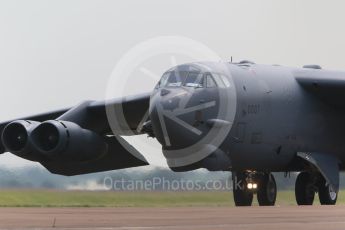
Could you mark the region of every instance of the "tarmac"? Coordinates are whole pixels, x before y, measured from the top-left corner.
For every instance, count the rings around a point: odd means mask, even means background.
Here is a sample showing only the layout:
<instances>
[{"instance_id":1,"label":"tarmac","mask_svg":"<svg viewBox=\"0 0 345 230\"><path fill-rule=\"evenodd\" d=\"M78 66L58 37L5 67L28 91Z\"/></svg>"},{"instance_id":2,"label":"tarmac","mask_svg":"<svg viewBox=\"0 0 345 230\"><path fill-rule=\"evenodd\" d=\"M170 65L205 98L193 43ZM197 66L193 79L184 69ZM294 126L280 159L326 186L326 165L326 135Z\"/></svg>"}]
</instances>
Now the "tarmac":
<instances>
[{"instance_id":1,"label":"tarmac","mask_svg":"<svg viewBox=\"0 0 345 230\"><path fill-rule=\"evenodd\" d=\"M296 230L300 229L307 230L312 230L325 229L329 230L338 229L345 229L345 206L286 206L282 207L276 206L274 207L192 207L156 208L0 208L0 229L26 229L45 230L50 229L83 230L152 230L159 230L163 229L174 230L219 230L228 229L245 230L249 229L264 230Z\"/></svg>"}]
</instances>

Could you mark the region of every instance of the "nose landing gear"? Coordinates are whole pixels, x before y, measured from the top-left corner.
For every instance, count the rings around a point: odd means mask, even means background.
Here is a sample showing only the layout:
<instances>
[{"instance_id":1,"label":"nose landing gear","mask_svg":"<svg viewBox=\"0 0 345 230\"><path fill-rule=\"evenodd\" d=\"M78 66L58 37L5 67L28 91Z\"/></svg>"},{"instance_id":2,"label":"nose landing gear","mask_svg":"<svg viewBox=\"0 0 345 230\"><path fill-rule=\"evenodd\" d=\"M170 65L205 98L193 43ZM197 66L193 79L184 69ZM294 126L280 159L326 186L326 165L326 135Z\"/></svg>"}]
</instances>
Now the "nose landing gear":
<instances>
[{"instance_id":1,"label":"nose landing gear","mask_svg":"<svg viewBox=\"0 0 345 230\"><path fill-rule=\"evenodd\" d=\"M249 186L248 185L247 177L246 173L239 172L237 173L233 173L233 191L234 201L236 206L250 206L252 205L253 197L253 192L247 187L251 187Z\"/></svg>"},{"instance_id":2,"label":"nose landing gear","mask_svg":"<svg viewBox=\"0 0 345 230\"><path fill-rule=\"evenodd\" d=\"M254 194L258 194L257 195L258 202L260 206L274 206L276 200L277 190L276 183L274 177L271 173L247 172L233 172L233 191L234 201L236 206L251 206L252 204Z\"/></svg>"},{"instance_id":3,"label":"nose landing gear","mask_svg":"<svg viewBox=\"0 0 345 230\"><path fill-rule=\"evenodd\" d=\"M258 202L260 206L274 206L275 204L277 193L277 189L275 180L273 175L271 174L265 174L261 176L260 181L259 187L257 192L257 196Z\"/></svg>"}]
</instances>

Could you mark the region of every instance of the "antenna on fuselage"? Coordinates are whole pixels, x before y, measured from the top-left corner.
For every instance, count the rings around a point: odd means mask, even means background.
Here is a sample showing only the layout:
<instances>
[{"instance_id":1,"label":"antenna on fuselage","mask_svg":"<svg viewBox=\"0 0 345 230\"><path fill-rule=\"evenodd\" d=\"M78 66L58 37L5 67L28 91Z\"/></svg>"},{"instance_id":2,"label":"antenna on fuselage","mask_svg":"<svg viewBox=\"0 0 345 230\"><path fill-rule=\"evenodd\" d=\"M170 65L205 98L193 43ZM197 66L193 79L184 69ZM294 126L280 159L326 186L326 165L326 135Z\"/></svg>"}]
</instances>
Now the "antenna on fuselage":
<instances>
[{"instance_id":1,"label":"antenna on fuselage","mask_svg":"<svg viewBox=\"0 0 345 230\"><path fill-rule=\"evenodd\" d=\"M233 63L233 56L231 56L231 58L230 62Z\"/></svg>"}]
</instances>

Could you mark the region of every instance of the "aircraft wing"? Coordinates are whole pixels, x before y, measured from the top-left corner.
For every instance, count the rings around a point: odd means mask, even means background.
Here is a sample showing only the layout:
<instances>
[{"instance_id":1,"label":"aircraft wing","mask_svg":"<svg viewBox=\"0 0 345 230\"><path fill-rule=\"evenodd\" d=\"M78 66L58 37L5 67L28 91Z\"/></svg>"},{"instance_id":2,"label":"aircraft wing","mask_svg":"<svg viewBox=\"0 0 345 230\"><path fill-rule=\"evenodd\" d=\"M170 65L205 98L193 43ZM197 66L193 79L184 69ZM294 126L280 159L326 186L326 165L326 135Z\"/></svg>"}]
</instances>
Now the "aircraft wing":
<instances>
[{"instance_id":1,"label":"aircraft wing","mask_svg":"<svg viewBox=\"0 0 345 230\"><path fill-rule=\"evenodd\" d=\"M295 78L300 85L309 92L314 95L318 97L326 103L342 109L345 108L345 76L343 72L331 71L327 71L320 69L314 70L299 70L294 73Z\"/></svg>"},{"instance_id":2,"label":"aircraft wing","mask_svg":"<svg viewBox=\"0 0 345 230\"><path fill-rule=\"evenodd\" d=\"M148 165L146 159L133 147L126 142L121 136L124 135L136 135L140 134L140 126L146 121L149 105L150 93L143 94L104 101L86 101L74 107L32 116L22 118L0 123L1 139L0 148L0 152L10 152L20 157L41 163L46 168L53 173L64 175L76 175L139 166Z\"/></svg>"}]
</instances>

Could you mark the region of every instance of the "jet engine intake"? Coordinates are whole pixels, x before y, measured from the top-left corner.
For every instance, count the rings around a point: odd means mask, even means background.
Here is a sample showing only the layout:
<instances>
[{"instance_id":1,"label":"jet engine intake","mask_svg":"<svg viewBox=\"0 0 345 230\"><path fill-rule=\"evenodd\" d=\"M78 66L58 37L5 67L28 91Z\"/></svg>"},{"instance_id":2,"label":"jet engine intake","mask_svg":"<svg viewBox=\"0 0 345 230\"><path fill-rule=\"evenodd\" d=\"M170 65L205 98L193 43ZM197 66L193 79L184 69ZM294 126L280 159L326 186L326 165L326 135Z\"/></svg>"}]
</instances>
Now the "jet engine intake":
<instances>
[{"instance_id":1,"label":"jet engine intake","mask_svg":"<svg viewBox=\"0 0 345 230\"><path fill-rule=\"evenodd\" d=\"M32 131L31 137L33 144L41 154L50 159L56 160L77 161L79 162L92 160L102 156L107 153L108 146L104 138L93 131L81 128L80 126L72 122L57 120L51 120L42 123Z\"/></svg>"}]
</instances>

